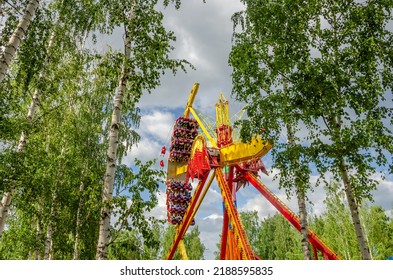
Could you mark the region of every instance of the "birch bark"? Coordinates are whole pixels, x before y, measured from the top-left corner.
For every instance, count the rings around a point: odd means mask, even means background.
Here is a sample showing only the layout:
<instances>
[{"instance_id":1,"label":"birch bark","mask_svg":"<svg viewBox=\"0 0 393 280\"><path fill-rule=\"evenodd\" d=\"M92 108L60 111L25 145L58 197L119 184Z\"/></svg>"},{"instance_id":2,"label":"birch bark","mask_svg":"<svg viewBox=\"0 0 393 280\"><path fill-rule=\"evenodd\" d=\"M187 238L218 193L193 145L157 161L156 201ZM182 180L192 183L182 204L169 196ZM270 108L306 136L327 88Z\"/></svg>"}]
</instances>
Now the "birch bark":
<instances>
[{"instance_id":1,"label":"birch bark","mask_svg":"<svg viewBox=\"0 0 393 280\"><path fill-rule=\"evenodd\" d=\"M107 159L103 190L102 195L102 201L103 205L101 209L99 228L99 235L96 253L96 260L105 260L108 256L108 250L107 246L110 238L110 218L112 209L110 205L112 198L114 183L114 178L116 167L118 143L119 143L119 133L122 104L126 90L126 86L128 81L129 73L128 61L131 55L131 45L132 39L126 24L125 29L124 58L118 84L117 91L114 102L114 107L111 120L109 139L109 145L107 155ZM130 22L135 18L135 7L137 3L137 0L133 0L130 13Z\"/></svg>"},{"instance_id":2,"label":"birch bark","mask_svg":"<svg viewBox=\"0 0 393 280\"><path fill-rule=\"evenodd\" d=\"M6 218L8 214L8 210L11 202L12 194L13 190L9 191L8 191L3 194L3 197L0 203L0 239L2 235L3 230L4 232Z\"/></svg>"},{"instance_id":3,"label":"birch bark","mask_svg":"<svg viewBox=\"0 0 393 280\"><path fill-rule=\"evenodd\" d=\"M42 252L40 244L41 244L41 237L43 233L43 228L42 221L44 220L39 217L42 216L43 212L42 207L40 202L38 202L37 205L37 211L38 215L37 216L35 221L34 219L32 226L35 230L35 244L33 253L31 257L31 259L36 260L42 260Z\"/></svg>"},{"instance_id":4,"label":"birch bark","mask_svg":"<svg viewBox=\"0 0 393 280\"><path fill-rule=\"evenodd\" d=\"M82 197L84 190L84 182L83 182L85 170L87 170L87 166L89 165L86 165L86 169L83 169L82 172L80 181L79 194L79 200L76 219L75 235L75 239L73 255L73 260L78 260L79 258L79 252L80 236L81 218L82 220L81 214L81 210L83 206L83 201Z\"/></svg>"},{"instance_id":5,"label":"birch bark","mask_svg":"<svg viewBox=\"0 0 393 280\"><path fill-rule=\"evenodd\" d=\"M57 199L57 187L56 185L54 191L53 189L52 199L52 203L50 212L50 216L47 228L46 236L45 241L44 256L44 260L49 260L53 259L52 249L53 247L53 238L52 240L53 232L53 227L55 215Z\"/></svg>"},{"instance_id":6,"label":"birch bark","mask_svg":"<svg viewBox=\"0 0 393 280\"><path fill-rule=\"evenodd\" d=\"M299 178L300 174L299 165L299 158L294 158L293 160L295 164L295 172L298 174L295 174L295 189L297 197L299 209L300 228L302 249L303 255L305 260L311 260L311 254L308 239L308 229L307 212L305 200L305 189L301 182ZM286 126L287 129L288 143L290 147L294 147L296 144L295 139L294 130L290 123L287 123ZM284 92L287 96L287 81L282 78L283 82Z\"/></svg>"},{"instance_id":7,"label":"birch bark","mask_svg":"<svg viewBox=\"0 0 393 280\"><path fill-rule=\"evenodd\" d=\"M11 186L11 190L4 193L2 200L0 204L0 238L4 229L7 217L13 194L15 191L15 185ZM40 100L41 94L40 90L37 87L34 92L30 106L28 110L27 117L28 123L32 124L34 117L36 111ZM27 140L27 136L25 132L22 132L20 137L18 146L17 151L19 152L23 151ZM48 54L45 60L43 69L40 73L39 78L41 80L45 79L47 72L47 68L50 58ZM51 48L54 42L55 36L55 31L53 31L50 37L47 50Z\"/></svg>"},{"instance_id":8,"label":"birch bark","mask_svg":"<svg viewBox=\"0 0 393 280\"><path fill-rule=\"evenodd\" d=\"M371 260L370 250L369 250L361 223L360 218L358 207L354 194L353 190L353 186L349 176L346 164L342 155L337 155L337 159L338 163L337 165L342 181L343 179L344 189L348 203L351 215L352 221L355 231L362 259L367 260ZM333 140L337 143L341 143L341 131L343 122L341 116L335 116L330 119L330 122L334 125L332 126Z\"/></svg>"},{"instance_id":9,"label":"birch bark","mask_svg":"<svg viewBox=\"0 0 393 280\"><path fill-rule=\"evenodd\" d=\"M305 261L306 260L311 260L311 254L309 245L308 240L308 228L307 213L304 192L298 188L297 189L297 196L299 208L299 214L301 229L301 234L302 238L301 239L302 249Z\"/></svg>"},{"instance_id":10,"label":"birch bark","mask_svg":"<svg viewBox=\"0 0 393 280\"><path fill-rule=\"evenodd\" d=\"M299 177L295 177L295 183L296 193L298 201L299 211L300 227L301 225L300 232L302 237L301 240L303 254L305 260L311 260L311 254L308 241L308 228L307 213L305 201L305 191L300 182L298 178ZM288 142L290 146L296 145L294 138L294 134L290 125L288 124L287 126ZM292 159L296 162L295 166L299 166L299 161L296 159ZM300 171L295 171L298 172Z\"/></svg>"},{"instance_id":11,"label":"birch bark","mask_svg":"<svg viewBox=\"0 0 393 280\"><path fill-rule=\"evenodd\" d=\"M24 37L31 22L39 5L40 0L30 0L28 4L24 15L20 21L18 25L14 31L9 41L5 47L4 51L1 55L0 60L0 83L2 82L10 65L15 54L23 38Z\"/></svg>"},{"instance_id":12,"label":"birch bark","mask_svg":"<svg viewBox=\"0 0 393 280\"><path fill-rule=\"evenodd\" d=\"M353 193L353 188L349 178L348 172L345 164L342 159L339 164L339 167L344 185L344 188L348 202L351 214L352 220L360 250L362 259L367 260L371 260L371 255L364 235L364 231L361 224L358 206Z\"/></svg>"}]
</instances>

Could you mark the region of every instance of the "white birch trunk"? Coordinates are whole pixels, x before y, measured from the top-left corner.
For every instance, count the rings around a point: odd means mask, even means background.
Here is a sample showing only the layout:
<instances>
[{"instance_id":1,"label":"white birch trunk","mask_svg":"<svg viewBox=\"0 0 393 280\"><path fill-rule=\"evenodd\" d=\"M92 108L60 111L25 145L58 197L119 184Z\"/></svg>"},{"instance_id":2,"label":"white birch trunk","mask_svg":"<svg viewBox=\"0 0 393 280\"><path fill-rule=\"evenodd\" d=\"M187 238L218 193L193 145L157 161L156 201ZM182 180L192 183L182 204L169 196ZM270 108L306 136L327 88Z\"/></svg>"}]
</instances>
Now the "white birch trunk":
<instances>
[{"instance_id":1,"label":"white birch trunk","mask_svg":"<svg viewBox=\"0 0 393 280\"><path fill-rule=\"evenodd\" d=\"M0 203L0 238L4 229L8 213L9 206L11 202L12 196L15 191L15 185L13 185L10 191L4 193L2 201L6 202L8 203ZM35 113L37 109L41 95L40 90L36 87L27 115L27 119L30 125L33 122ZM27 138L26 134L22 131L18 145L17 151L22 152L26 144ZM45 79L49 62L49 58L47 55L44 65L43 71L41 71L39 76L40 80ZM48 50L50 49L54 42L55 35L55 31L53 31L50 37L48 44Z\"/></svg>"},{"instance_id":2,"label":"white birch trunk","mask_svg":"<svg viewBox=\"0 0 393 280\"><path fill-rule=\"evenodd\" d=\"M65 151L64 147L63 147L60 154L59 171L58 180L56 180L53 186L52 200L49 219L47 229L45 241L44 254L44 260L49 260L53 259L53 238L52 238L54 230L54 223L56 212L56 208L58 192L58 184L62 185L61 184L63 180L64 171L63 167L64 151Z\"/></svg>"},{"instance_id":3,"label":"white birch trunk","mask_svg":"<svg viewBox=\"0 0 393 280\"><path fill-rule=\"evenodd\" d=\"M308 240L308 228L307 213L304 193L300 190L298 188L297 193L297 194L299 209L299 216L301 228L301 234L302 238L301 239L302 249L305 261L306 260L311 260L311 253Z\"/></svg>"},{"instance_id":4,"label":"white birch trunk","mask_svg":"<svg viewBox=\"0 0 393 280\"><path fill-rule=\"evenodd\" d=\"M39 5L39 0L30 0L28 4L24 15L20 21L16 29L15 29L0 58L0 84L4 78L14 56L18 48L23 37L24 37L31 22Z\"/></svg>"},{"instance_id":5,"label":"white birch trunk","mask_svg":"<svg viewBox=\"0 0 393 280\"><path fill-rule=\"evenodd\" d=\"M79 191L80 196L79 201L77 212L76 222L75 239L73 256L73 260L78 260L79 258L79 249L80 237L81 217L81 210L83 206L82 193L83 195L84 189L84 185L83 181L84 173L85 170L83 170L82 173Z\"/></svg>"},{"instance_id":6,"label":"white birch trunk","mask_svg":"<svg viewBox=\"0 0 393 280\"><path fill-rule=\"evenodd\" d=\"M0 203L0 239L3 233L8 215L9 209L13 195L15 191L15 186L13 185L10 190L10 191L5 192L3 195L2 201ZM26 137L24 133L22 131L18 145L17 151L19 152L23 150L26 142Z\"/></svg>"},{"instance_id":7,"label":"white birch trunk","mask_svg":"<svg viewBox=\"0 0 393 280\"><path fill-rule=\"evenodd\" d=\"M362 228L363 228L365 237L366 244L368 244L368 248L373 248L373 243L372 245L369 238L370 232L368 226L365 222L364 219L365 218L363 214L361 212L360 215L359 215ZM372 250L369 250L370 254L371 261L372 260L374 260L374 256Z\"/></svg>"},{"instance_id":8,"label":"white birch trunk","mask_svg":"<svg viewBox=\"0 0 393 280\"><path fill-rule=\"evenodd\" d=\"M301 184L300 180L295 176L295 184L299 210L300 228L302 249L303 255L305 260L311 260L311 253L308 240L309 238L308 233L308 229L307 212L305 198L305 191ZM287 127L288 143L291 147L295 146L296 144L295 142L294 131L289 123L285 126ZM284 93L287 89L287 80L283 79ZM296 166L299 166L299 159L297 158L293 160L296 164ZM299 171L295 170L297 172Z\"/></svg>"},{"instance_id":9,"label":"white birch trunk","mask_svg":"<svg viewBox=\"0 0 393 280\"><path fill-rule=\"evenodd\" d=\"M38 202L37 205L38 205L37 209L38 213L38 216L36 222L36 234L35 239L36 243L34 253L34 259L37 260L42 260L42 254L41 247L38 245L41 244L41 236L43 233L42 220L40 219L40 215L41 217L43 212L42 209L42 207L40 202Z\"/></svg>"},{"instance_id":10,"label":"white birch trunk","mask_svg":"<svg viewBox=\"0 0 393 280\"><path fill-rule=\"evenodd\" d=\"M8 210L11 202L12 195L12 191L8 191L3 194L3 197L0 203L0 239L1 237L5 227L6 218L8 214Z\"/></svg>"},{"instance_id":11,"label":"white birch trunk","mask_svg":"<svg viewBox=\"0 0 393 280\"><path fill-rule=\"evenodd\" d=\"M52 253L53 243L53 238L52 240L53 232L53 226L55 215L55 210L57 197L57 193L56 186L52 196L52 203L50 212L50 216L47 228L46 236L45 241L44 256L44 260L51 260L53 257Z\"/></svg>"},{"instance_id":12,"label":"white birch trunk","mask_svg":"<svg viewBox=\"0 0 393 280\"><path fill-rule=\"evenodd\" d=\"M119 132L122 104L126 89L127 81L128 83L129 70L127 64L131 54L131 35L128 31L128 27L125 27L125 36L124 51L125 55L119 80L117 91L114 102L114 108L111 121L109 139L109 146L107 154L107 160L106 169L102 194L102 204L99 227L99 235L96 253L96 260L106 260L108 256L108 250L107 246L110 238L110 223L111 209L110 202L111 204L114 182L114 178L116 167L117 155L117 151L119 140L118 136ZM132 21L135 16L135 10L134 9L137 1L133 0L130 15L130 21Z\"/></svg>"},{"instance_id":13,"label":"white birch trunk","mask_svg":"<svg viewBox=\"0 0 393 280\"><path fill-rule=\"evenodd\" d=\"M353 191L353 187L349 177L348 171L343 157L338 158L338 167L342 180L343 180L344 188L350 211L353 225L355 230L356 235L362 259L367 260L371 260L370 251L367 244L362 226L360 221L360 217L358 207ZM337 116L331 120L334 125L334 133L333 138L335 142L341 143L340 139L342 123L341 116Z\"/></svg>"},{"instance_id":14,"label":"white birch trunk","mask_svg":"<svg viewBox=\"0 0 393 280\"><path fill-rule=\"evenodd\" d=\"M339 167L344 185L344 188L351 213L352 221L355 231L359 247L361 254L363 260L371 260L370 250L369 249L365 238L363 229L360 220L359 212L357 203L354 196L351 183L349 177L345 163L341 160L339 164Z\"/></svg>"},{"instance_id":15,"label":"white birch trunk","mask_svg":"<svg viewBox=\"0 0 393 280\"><path fill-rule=\"evenodd\" d=\"M305 200L305 192L301 185L298 178L295 178L295 182L296 192L298 201L299 211L300 227L300 232L302 237L301 240L303 255L305 260L311 260L311 252L309 247L308 236L308 229L307 212ZM292 129L289 124L287 126L288 142L290 146L294 146L296 144L294 139L294 135ZM293 160L298 163L299 162L298 158Z\"/></svg>"}]
</instances>

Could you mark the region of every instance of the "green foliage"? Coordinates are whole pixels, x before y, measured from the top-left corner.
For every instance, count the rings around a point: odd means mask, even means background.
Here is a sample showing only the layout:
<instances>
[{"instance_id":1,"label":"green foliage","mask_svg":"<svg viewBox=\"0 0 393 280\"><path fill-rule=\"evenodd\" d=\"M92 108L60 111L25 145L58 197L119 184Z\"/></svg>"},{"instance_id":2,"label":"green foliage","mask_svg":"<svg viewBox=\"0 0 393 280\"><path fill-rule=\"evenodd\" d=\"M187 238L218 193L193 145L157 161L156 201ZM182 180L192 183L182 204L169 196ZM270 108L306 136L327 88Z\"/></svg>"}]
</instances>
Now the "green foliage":
<instances>
[{"instance_id":1,"label":"green foliage","mask_svg":"<svg viewBox=\"0 0 393 280\"><path fill-rule=\"evenodd\" d=\"M379 206L373 206L369 207L365 206L362 209L362 215L364 222L365 231L367 235L370 249L373 259L378 260L384 260L388 259L388 257L393 255L393 218L387 215L383 208Z\"/></svg>"},{"instance_id":2,"label":"green foliage","mask_svg":"<svg viewBox=\"0 0 393 280\"><path fill-rule=\"evenodd\" d=\"M321 178L317 183L324 182L323 177L330 172L335 180L342 180L345 184L346 193L363 258L368 259L369 255L358 219L358 205L365 199L372 200L371 192L377 187L378 181L374 175L381 173L381 179L392 170L393 135L391 126L393 109L386 101L393 86L393 61L391 57L393 50L393 33L387 26L392 20L393 1L326 1L318 0L306 1L279 0L273 1L243 0L246 10L233 15L234 28L233 45L228 63L233 67L233 95L239 100L248 103L247 112L249 120L242 122L241 136L246 140L252 136L260 134L276 143L276 147L273 151L274 165L281 170L280 186L285 187L288 194L299 181L303 192L308 186L310 167L315 167ZM279 142L280 133L288 132L288 142L299 143L302 147Z\"/></svg>"},{"instance_id":3,"label":"green foliage","mask_svg":"<svg viewBox=\"0 0 393 280\"><path fill-rule=\"evenodd\" d=\"M0 243L1 258L12 259L43 258L47 231L53 228L51 255L54 259L74 259L74 245L77 250L79 259L94 259L98 235L97 231L101 204L101 189L108 143L107 136L110 114L113 110L113 96L117 87L124 55L111 50L101 53L86 48L86 41L95 41L96 35L101 33L110 34L117 28L123 26L132 36L131 57L127 63L128 84L121 117L118 159L120 163L131 147L141 140L135 130L140 125L140 111L137 105L142 94L151 91L159 85L161 75L167 71L175 73L179 69L185 70L189 63L183 60L170 58L171 44L175 39L174 34L163 27L163 14L155 9L159 1L136 1L135 15L130 21L130 12L133 1L114 1L100 0L72 1L54 0L42 3L18 51L18 59L14 60L9 73L0 86L0 178L3 183L0 187L0 195L11 189L16 189L12 202L12 214ZM127 254L119 249L131 238L142 239L146 249L134 256L145 259L158 258L156 225L153 218L147 218L149 212L157 203L156 193L164 173L153 168L154 160L142 163L136 159L132 167L120 165L116 173L115 196L110 203L115 209L116 223L112 229L112 258L128 258ZM6 8L7 16L0 41L3 46L18 22L18 15ZM30 122L26 117L33 95L37 91L39 95L38 108ZM15 152L22 131L29 139L21 152ZM172 3L178 8L181 1L164 1L165 6ZM15 5L22 9L25 2L15 0Z\"/></svg>"},{"instance_id":4,"label":"green foliage","mask_svg":"<svg viewBox=\"0 0 393 280\"><path fill-rule=\"evenodd\" d=\"M247 114L250 120L243 122L242 134L245 138L259 133L261 127L265 128L263 136L278 142L281 132L286 130L286 125L302 123L307 133L299 141L307 144L307 148L303 153L308 161L313 160L321 174L330 171L339 178L338 161L343 160L349 169L357 172L351 173L356 198L360 200L365 197L370 198L370 191L376 188L376 181L369 178L376 170L375 165L382 166L391 165L390 155L392 151L392 131L385 125L392 115L392 109L383 103L387 96L387 92L392 86L392 61L388 54L392 52L392 32L385 27L391 18L392 3L388 2L381 3L376 1L358 3L353 1L309 1L305 3L297 1L266 1L244 0L246 11L234 15L234 44L228 61L234 70L232 76L234 85L233 94L237 99L249 103ZM282 90L285 83L287 90Z\"/></svg>"},{"instance_id":5,"label":"green foliage","mask_svg":"<svg viewBox=\"0 0 393 280\"><path fill-rule=\"evenodd\" d=\"M198 226L194 226L189 233L187 233L184 241L187 252L188 258L191 260L201 260L204 258L203 255L206 248L205 247L201 241L199 237L200 232Z\"/></svg>"},{"instance_id":6,"label":"green foliage","mask_svg":"<svg viewBox=\"0 0 393 280\"><path fill-rule=\"evenodd\" d=\"M348 206L345 202L345 195L342 189L340 189L338 183L334 183L329 186L327 196L324 202L325 202L327 210L319 217L313 217L310 226L326 244L343 259L361 259L361 255L357 246L356 235L351 222L350 212Z\"/></svg>"},{"instance_id":7,"label":"green foliage","mask_svg":"<svg viewBox=\"0 0 393 280\"><path fill-rule=\"evenodd\" d=\"M148 226L153 233L153 241L145 242L145 239L139 231L137 227L130 230L124 230L120 231L120 234L113 232L113 234L117 234L117 236L113 243L109 247L109 259L118 260L156 260L159 258L160 240L162 236L161 234L163 231L162 225L159 222L155 221Z\"/></svg>"},{"instance_id":8,"label":"green foliage","mask_svg":"<svg viewBox=\"0 0 393 280\"><path fill-rule=\"evenodd\" d=\"M143 237L147 246L153 246L157 244L152 244L149 242L155 242L153 237L154 233L149 226L153 218L147 219L145 215L157 205L157 199L156 195L160 183L163 183L164 173L162 170L157 170L151 167L155 164L155 161L149 161L143 164L137 159L135 159L135 168L139 171L135 172L130 168L124 165L119 165L116 172L115 185L115 192L113 204L114 209L113 214L119 218L115 225L115 228L119 227L121 229L130 229L134 228L138 230Z\"/></svg>"},{"instance_id":9,"label":"green foliage","mask_svg":"<svg viewBox=\"0 0 393 280\"><path fill-rule=\"evenodd\" d=\"M322 240L338 254L341 258L349 260L352 259L362 259L358 248L356 245L357 239L351 222L350 211L345 201L345 196L342 189L337 183L332 182L327 189L327 196L325 200L326 207L326 211L319 216L311 217L310 225ZM393 232L391 226L392 217L389 217L380 206L372 206L362 205L360 210L362 223L365 230L365 234L370 248L372 259L379 260L377 259L385 260L393 254L392 239L391 237Z\"/></svg>"},{"instance_id":10,"label":"green foliage","mask_svg":"<svg viewBox=\"0 0 393 280\"><path fill-rule=\"evenodd\" d=\"M271 260L304 259L301 250L300 233L288 223L284 217L278 214L261 220L258 218L256 210L251 212L241 212L240 216L251 246L256 254L263 259ZM336 183L332 183L327 191L327 196L324 202L326 206L326 210L320 216L313 215L309 222L310 226L320 239L342 258L348 260L361 259L356 237L355 232L353 228L349 209L345 202L345 196L343 192ZM385 260L393 254L392 239L392 219L380 206L373 206L369 207L364 204L361 209L362 222L364 226L366 235L371 251L372 259L379 260ZM323 256L319 254L319 258L323 260Z\"/></svg>"},{"instance_id":11,"label":"green foliage","mask_svg":"<svg viewBox=\"0 0 393 280\"><path fill-rule=\"evenodd\" d=\"M284 217L279 214L260 220L257 215L256 211L251 212L241 212L240 215L242 222L248 236L250 244L254 251L261 259L274 260L303 259L303 255L301 249L300 234Z\"/></svg>"},{"instance_id":12,"label":"green foliage","mask_svg":"<svg viewBox=\"0 0 393 280\"><path fill-rule=\"evenodd\" d=\"M185 245L188 257L191 260L202 260L204 252L206 248L202 243L199 237L200 232L198 226L193 226L186 234L183 240ZM175 227L172 225L168 225L164 233L161 247L163 248L161 259L165 259L166 256L174 239L175 235ZM173 260L181 260L180 255L177 249L173 257Z\"/></svg>"},{"instance_id":13,"label":"green foliage","mask_svg":"<svg viewBox=\"0 0 393 280\"><path fill-rule=\"evenodd\" d=\"M19 216L15 215L10 215L8 222L9 230L5 231L0 241L0 259L5 260L25 260L30 258L31 250L33 248L37 245L35 232L31 230L30 217L26 216Z\"/></svg>"},{"instance_id":14,"label":"green foliage","mask_svg":"<svg viewBox=\"0 0 393 280\"><path fill-rule=\"evenodd\" d=\"M165 259L167 253L175 235L175 229L172 225L164 224L161 222L156 220L149 224L149 230L154 234L148 238L152 240L147 240L142 234L138 228L134 228L129 230L123 230L119 232L112 230L112 238L115 238L109 247L109 259L118 260L125 260L129 259L134 260L152 260ZM201 242L199 236L199 229L196 225L187 233L184 239L184 243L186 248L189 259L194 260L202 260L205 247ZM177 250L173 259L178 260L181 258Z\"/></svg>"}]
</instances>

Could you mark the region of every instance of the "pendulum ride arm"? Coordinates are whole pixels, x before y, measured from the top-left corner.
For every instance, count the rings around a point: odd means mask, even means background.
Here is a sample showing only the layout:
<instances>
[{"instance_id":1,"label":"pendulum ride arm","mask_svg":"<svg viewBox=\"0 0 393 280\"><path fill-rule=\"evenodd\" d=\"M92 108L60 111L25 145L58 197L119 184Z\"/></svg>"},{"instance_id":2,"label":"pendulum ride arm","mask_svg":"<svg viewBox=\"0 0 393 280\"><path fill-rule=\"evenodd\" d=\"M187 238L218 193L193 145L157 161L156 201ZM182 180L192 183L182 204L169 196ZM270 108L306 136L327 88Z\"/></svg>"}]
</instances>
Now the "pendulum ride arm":
<instances>
[{"instance_id":1,"label":"pendulum ride arm","mask_svg":"<svg viewBox=\"0 0 393 280\"><path fill-rule=\"evenodd\" d=\"M170 261L173 257L176 250L179 245L181 251L186 252L181 241L183 238L202 202L214 178L214 172L205 186L209 173L206 173L203 178L196 187L195 192L192 198L181 223L176 227L176 231L174 239L172 244L167 254L166 259Z\"/></svg>"},{"instance_id":2,"label":"pendulum ride arm","mask_svg":"<svg viewBox=\"0 0 393 280\"><path fill-rule=\"evenodd\" d=\"M188 118L190 113L190 109L191 109L197 93L199 88L199 83L195 83L192 88L190 93L188 99L184 113L184 117Z\"/></svg>"},{"instance_id":3,"label":"pendulum ride arm","mask_svg":"<svg viewBox=\"0 0 393 280\"><path fill-rule=\"evenodd\" d=\"M298 216L292 211L275 195L261 182L258 179L252 172L246 171L240 167L236 166L237 168L250 183L277 209L299 232L300 230L300 220ZM325 259L336 260L340 259L338 255L331 250L311 229L308 229L309 240L313 247L319 250L323 255Z\"/></svg>"},{"instance_id":4,"label":"pendulum ride arm","mask_svg":"<svg viewBox=\"0 0 393 280\"><path fill-rule=\"evenodd\" d=\"M242 225L241 224L239 216L237 211L233 203L231 191L226 180L225 179L223 174L220 168L216 168L216 176L223 198L223 199L229 218L234 230L235 238L238 238L238 245L240 248L241 258L248 260L255 259L254 254L251 249L248 243L246 235Z\"/></svg>"},{"instance_id":5,"label":"pendulum ride arm","mask_svg":"<svg viewBox=\"0 0 393 280\"><path fill-rule=\"evenodd\" d=\"M190 114L190 112L198 123L203 132L206 136L212 145L213 147L217 147L216 141L214 139L210 134L199 117L195 111L192 106L198 91L199 87L199 83L195 83L192 88L188 98L187 104L184 113L184 117L188 118Z\"/></svg>"},{"instance_id":6,"label":"pendulum ride arm","mask_svg":"<svg viewBox=\"0 0 393 280\"><path fill-rule=\"evenodd\" d=\"M198 123L203 132L208 139L212 145L213 147L217 147L216 141L213 138L208 131L199 117L195 111L191 106L189 109L194 117L195 119Z\"/></svg>"}]
</instances>

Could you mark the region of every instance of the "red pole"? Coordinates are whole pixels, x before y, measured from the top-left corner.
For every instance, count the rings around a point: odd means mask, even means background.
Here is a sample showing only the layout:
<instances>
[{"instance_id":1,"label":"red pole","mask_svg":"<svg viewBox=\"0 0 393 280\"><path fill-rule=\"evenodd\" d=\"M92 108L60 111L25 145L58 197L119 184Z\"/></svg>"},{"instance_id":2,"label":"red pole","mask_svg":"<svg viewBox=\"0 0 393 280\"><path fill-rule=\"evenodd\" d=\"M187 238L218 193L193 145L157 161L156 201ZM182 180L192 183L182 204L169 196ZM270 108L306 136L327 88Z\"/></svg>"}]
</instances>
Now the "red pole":
<instances>
[{"instance_id":1,"label":"red pole","mask_svg":"<svg viewBox=\"0 0 393 280\"><path fill-rule=\"evenodd\" d=\"M276 196L261 182L257 178L255 175L250 172L246 171L237 165L236 167L251 184L282 214L299 232L300 230L300 221L297 215L293 212ZM308 229L309 240L312 245L317 249L321 251L325 258L325 259L336 260L341 259L333 251L324 244L314 232Z\"/></svg>"},{"instance_id":2,"label":"red pole","mask_svg":"<svg viewBox=\"0 0 393 280\"><path fill-rule=\"evenodd\" d=\"M223 223L222 232L221 243L220 260L224 260L226 255L227 245L228 237L228 233L229 219L228 214L223 201Z\"/></svg>"}]
</instances>

